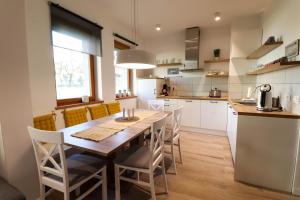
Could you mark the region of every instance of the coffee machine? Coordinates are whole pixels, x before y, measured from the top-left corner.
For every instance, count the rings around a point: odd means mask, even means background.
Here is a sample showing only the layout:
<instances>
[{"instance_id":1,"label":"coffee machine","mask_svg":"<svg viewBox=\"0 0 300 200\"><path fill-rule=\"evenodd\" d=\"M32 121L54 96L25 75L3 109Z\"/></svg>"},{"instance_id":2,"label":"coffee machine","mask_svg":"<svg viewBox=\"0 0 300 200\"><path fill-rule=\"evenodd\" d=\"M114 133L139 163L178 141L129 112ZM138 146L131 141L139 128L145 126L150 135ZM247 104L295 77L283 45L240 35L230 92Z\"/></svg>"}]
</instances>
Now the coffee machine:
<instances>
[{"instance_id":1,"label":"coffee machine","mask_svg":"<svg viewBox=\"0 0 300 200\"><path fill-rule=\"evenodd\" d=\"M263 84L259 86L258 87L258 94L257 105L257 109L258 111L262 111L271 112L272 110L272 94L271 90L272 88L270 84Z\"/></svg>"}]
</instances>

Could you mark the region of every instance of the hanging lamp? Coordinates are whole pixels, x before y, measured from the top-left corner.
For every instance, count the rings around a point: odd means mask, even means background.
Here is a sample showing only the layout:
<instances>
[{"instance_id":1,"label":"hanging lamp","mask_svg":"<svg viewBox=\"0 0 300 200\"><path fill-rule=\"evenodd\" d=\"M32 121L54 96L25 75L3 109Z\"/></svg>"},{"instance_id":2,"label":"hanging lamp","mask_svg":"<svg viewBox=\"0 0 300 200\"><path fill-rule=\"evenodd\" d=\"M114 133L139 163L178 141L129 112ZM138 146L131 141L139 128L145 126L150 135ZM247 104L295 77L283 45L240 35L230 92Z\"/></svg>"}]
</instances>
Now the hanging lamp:
<instances>
[{"instance_id":1,"label":"hanging lamp","mask_svg":"<svg viewBox=\"0 0 300 200\"><path fill-rule=\"evenodd\" d=\"M151 53L143 50L135 49L124 49L126 50L121 50L117 51L116 58L116 66L119 67L131 69L146 69L155 68L156 66L155 56ZM133 0L133 7L134 5L133 11L134 11L133 15L134 15L133 19L134 23L133 27L134 33L134 40L136 44L137 27L136 26L136 0Z\"/></svg>"}]
</instances>

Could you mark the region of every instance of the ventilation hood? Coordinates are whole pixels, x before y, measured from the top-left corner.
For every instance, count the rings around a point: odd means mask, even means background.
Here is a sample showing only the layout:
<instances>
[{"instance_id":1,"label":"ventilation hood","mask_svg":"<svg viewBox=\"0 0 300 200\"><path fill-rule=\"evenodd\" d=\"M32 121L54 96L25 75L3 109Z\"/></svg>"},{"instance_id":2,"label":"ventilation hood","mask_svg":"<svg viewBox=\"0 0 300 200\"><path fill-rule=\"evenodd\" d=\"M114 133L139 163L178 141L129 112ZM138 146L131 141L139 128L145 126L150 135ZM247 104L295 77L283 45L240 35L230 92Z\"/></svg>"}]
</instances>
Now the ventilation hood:
<instances>
[{"instance_id":1,"label":"ventilation hood","mask_svg":"<svg viewBox=\"0 0 300 200\"><path fill-rule=\"evenodd\" d=\"M186 72L191 72L203 70L203 68L200 68L199 65L199 52L200 32L200 28L198 27L190 27L192 28L187 28L185 34L185 61L184 68L179 71Z\"/></svg>"}]
</instances>

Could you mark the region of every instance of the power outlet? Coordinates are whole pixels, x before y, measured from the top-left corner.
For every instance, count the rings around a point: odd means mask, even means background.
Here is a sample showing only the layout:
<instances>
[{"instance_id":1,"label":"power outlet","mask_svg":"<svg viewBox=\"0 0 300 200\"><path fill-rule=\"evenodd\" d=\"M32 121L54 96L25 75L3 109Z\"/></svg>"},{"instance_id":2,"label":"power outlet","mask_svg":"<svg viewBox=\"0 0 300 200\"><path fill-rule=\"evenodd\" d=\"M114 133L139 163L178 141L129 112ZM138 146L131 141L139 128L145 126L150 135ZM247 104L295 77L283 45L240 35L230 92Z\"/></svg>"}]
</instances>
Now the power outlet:
<instances>
[{"instance_id":1,"label":"power outlet","mask_svg":"<svg viewBox=\"0 0 300 200\"><path fill-rule=\"evenodd\" d=\"M293 103L298 104L300 103L300 96L293 96Z\"/></svg>"}]
</instances>

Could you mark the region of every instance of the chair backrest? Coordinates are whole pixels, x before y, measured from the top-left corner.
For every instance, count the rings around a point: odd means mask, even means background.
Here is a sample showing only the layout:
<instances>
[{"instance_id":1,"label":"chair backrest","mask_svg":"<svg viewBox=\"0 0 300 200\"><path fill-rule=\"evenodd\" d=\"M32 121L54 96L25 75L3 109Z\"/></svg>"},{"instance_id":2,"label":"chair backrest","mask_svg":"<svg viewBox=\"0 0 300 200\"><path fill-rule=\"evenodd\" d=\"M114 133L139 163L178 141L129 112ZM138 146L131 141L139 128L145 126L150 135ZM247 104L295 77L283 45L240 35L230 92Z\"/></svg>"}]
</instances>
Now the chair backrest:
<instances>
[{"instance_id":1,"label":"chair backrest","mask_svg":"<svg viewBox=\"0 0 300 200\"><path fill-rule=\"evenodd\" d=\"M93 120L98 119L103 117L108 116L108 113L106 105L102 104L94 106L92 106L88 107L89 111L91 115L91 117Z\"/></svg>"},{"instance_id":2,"label":"chair backrest","mask_svg":"<svg viewBox=\"0 0 300 200\"><path fill-rule=\"evenodd\" d=\"M48 114L39 116L37 116L33 118L34 128L42 130L52 131L56 131L55 118L56 114L53 112L52 114Z\"/></svg>"},{"instance_id":3,"label":"chair backrest","mask_svg":"<svg viewBox=\"0 0 300 200\"><path fill-rule=\"evenodd\" d=\"M65 110L62 112L64 116L65 126L66 127L68 127L83 123L88 121L87 116L87 109L85 108L78 108L80 109Z\"/></svg>"},{"instance_id":4,"label":"chair backrest","mask_svg":"<svg viewBox=\"0 0 300 200\"><path fill-rule=\"evenodd\" d=\"M164 111L164 101L162 100L148 100L148 110L160 111Z\"/></svg>"},{"instance_id":5,"label":"chair backrest","mask_svg":"<svg viewBox=\"0 0 300 200\"><path fill-rule=\"evenodd\" d=\"M163 157L164 148L165 130L166 122L166 118L164 118L162 119L157 121L153 123L153 125L151 128L151 137L150 144L149 148L150 148L152 162L150 162L150 165L155 166L160 162Z\"/></svg>"},{"instance_id":6,"label":"chair backrest","mask_svg":"<svg viewBox=\"0 0 300 200\"><path fill-rule=\"evenodd\" d=\"M110 115L115 114L119 112L121 112L121 110L120 103L118 102L114 102L106 104L108 112Z\"/></svg>"},{"instance_id":7,"label":"chair backrest","mask_svg":"<svg viewBox=\"0 0 300 200\"><path fill-rule=\"evenodd\" d=\"M47 131L36 129L28 126L28 129L32 142L36 159L37 166L39 172L40 182L46 184L51 184L55 188L60 187L62 183L67 187L69 183L67 170L66 159L63 145L64 141L63 133L55 131ZM48 149L42 144L45 143L51 144L51 147Z\"/></svg>"},{"instance_id":8,"label":"chair backrest","mask_svg":"<svg viewBox=\"0 0 300 200\"><path fill-rule=\"evenodd\" d=\"M172 123L172 129L173 129L172 133L172 137L175 137L179 132L181 126L182 112L182 106L178 106L173 112Z\"/></svg>"}]
</instances>

